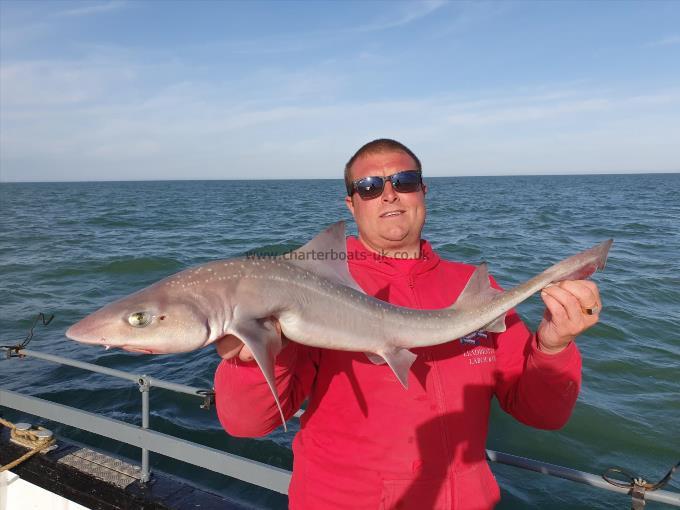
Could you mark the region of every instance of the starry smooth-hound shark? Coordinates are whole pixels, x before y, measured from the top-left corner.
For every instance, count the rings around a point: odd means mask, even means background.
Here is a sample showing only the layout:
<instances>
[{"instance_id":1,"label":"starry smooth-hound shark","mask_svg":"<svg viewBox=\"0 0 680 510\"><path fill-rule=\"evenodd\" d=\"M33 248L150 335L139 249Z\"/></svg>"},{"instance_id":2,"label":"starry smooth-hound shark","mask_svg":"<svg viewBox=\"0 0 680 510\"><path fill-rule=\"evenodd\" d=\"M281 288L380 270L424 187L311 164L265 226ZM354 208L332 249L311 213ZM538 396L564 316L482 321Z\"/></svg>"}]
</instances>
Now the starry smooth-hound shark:
<instances>
[{"instance_id":1,"label":"starry smooth-hound shark","mask_svg":"<svg viewBox=\"0 0 680 510\"><path fill-rule=\"evenodd\" d=\"M536 276L508 291L499 291L491 287L486 263L477 267L457 300L448 308L437 310L419 310L396 306L367 295L352 278L348 270L344 222L337 222L299 249L278 257L251 256L210 262L180 272L107 305L67 329L66 336L80 342L152 354L185 352L201 348L227 335L236 335L250 349L272 392L285 426L285 421L274 382L274 361L282 346L276 322L285 337L299 343L322 348L363 352L375 363L387 363L403 386L407 387L409 369L417 356L408 349L435 345L461 338L478 331L501 332L505 330L505 313L538 291L561 280L586 278L604 267L612 239L559 262Z\"/></svg>"}]
</instances>

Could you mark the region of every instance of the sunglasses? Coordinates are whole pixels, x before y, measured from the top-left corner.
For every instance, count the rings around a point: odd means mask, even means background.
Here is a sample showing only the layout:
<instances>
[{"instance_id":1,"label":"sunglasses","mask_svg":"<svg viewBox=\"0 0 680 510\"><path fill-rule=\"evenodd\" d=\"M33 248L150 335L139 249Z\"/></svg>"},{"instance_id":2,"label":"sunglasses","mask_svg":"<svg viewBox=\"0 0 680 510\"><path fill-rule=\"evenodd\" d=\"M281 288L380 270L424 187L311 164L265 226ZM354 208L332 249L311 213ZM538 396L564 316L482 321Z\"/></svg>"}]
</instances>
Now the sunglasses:
<instances>
[{"instance_id":1,"label":"sunglasses","mask_svg":"<svg viewBox=\"0 0 680 510\"><path fill-rule=\"evenodd\" d=\"M420 191L422 183L422 174L420 170L405 170L385 177L381 176L369 176L351 182L351 189L348 189L348 195L352 196L355 191L363 199L372 199L380 196L383 192L385 186L385 182L389 179L394 190L400 193L408 193Z\"/></svg>"}]
</instances>

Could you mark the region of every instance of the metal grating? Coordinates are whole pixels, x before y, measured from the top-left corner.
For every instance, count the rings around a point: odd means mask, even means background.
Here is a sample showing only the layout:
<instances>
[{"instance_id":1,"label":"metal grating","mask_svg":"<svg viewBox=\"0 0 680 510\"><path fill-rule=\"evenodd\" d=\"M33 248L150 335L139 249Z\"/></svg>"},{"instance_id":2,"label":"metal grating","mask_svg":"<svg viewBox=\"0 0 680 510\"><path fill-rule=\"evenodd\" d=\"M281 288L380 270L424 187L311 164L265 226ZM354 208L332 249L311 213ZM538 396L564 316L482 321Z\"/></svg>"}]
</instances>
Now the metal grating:
<instances>
[{"instance_id":1,"label":"metal grating","mask_svg":"<svg viewBox=\"0 0 680 510\"><path fill-rule=\"evenodd\" d=\"M98 479L112 484L123 489L132 483L140 480L141 474L141 468L123 461L86 448L82 448L65 456L58 460L58 463L68 465L77 469Z\"/></svg>"}]
</instances>

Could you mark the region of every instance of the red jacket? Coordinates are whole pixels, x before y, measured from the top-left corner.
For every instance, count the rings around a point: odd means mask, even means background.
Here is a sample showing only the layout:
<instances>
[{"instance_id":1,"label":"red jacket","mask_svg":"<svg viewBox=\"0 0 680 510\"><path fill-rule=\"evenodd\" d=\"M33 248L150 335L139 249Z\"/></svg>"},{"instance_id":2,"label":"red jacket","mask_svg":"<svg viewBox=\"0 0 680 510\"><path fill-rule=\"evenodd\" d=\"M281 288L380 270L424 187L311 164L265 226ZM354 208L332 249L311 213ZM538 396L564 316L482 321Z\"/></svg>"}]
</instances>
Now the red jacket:
<instances>
[{"instance_id":1,"label":"red jacket","mask_svg":"<svg viewBox=\"0 0 680 510\"><path fill-rule=\"evenodd\" d=\"M521 422L538 428L555 429L564 425L569 418L580 388L581 358L574 343L556 356L539 352L534 336L513 311L506 318L507 331L470 344L454 341L432 347L412 349L418 356L410 371L408 391L403 388L387 365L373 365L363 353L336 351L310 347L290 342L276 360L276 383L286 417L291 417L308 398L308 405L293 443L294 465L288 500L292 509L488 509L500 500L499 488L484 457L491 399L495 395L503 409ZM473 266L441 260L426 241L421 241L422 258L408 260L380 257L371 253L354 237L347 240L350 273L368 294L394 304L422 309L448 308L456 299L474 270ZM279 414L260 369L253 363L230 360L221 362L215 376L216 403L220 423L234 436L262 436L280 426Z\"/></svg>"}]
</instances>

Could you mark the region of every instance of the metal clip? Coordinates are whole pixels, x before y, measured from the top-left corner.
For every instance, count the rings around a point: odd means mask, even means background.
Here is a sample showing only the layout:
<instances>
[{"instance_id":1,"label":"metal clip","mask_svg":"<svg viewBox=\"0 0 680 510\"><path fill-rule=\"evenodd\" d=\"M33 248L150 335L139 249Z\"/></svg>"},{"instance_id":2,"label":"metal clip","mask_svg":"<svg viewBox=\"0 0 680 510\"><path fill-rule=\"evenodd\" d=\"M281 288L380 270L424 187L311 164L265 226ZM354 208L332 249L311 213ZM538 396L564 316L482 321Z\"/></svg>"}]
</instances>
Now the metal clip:
<instances>
[{"instance_id":1,"label":"metal clip","mask_svg":"<svg viewBox=\"0 0 680 510\"><path fill-rule=\"evenodd\" d=\"M646 503L645 498L647 483L646 481L640 478L633 478L633 485L631 489L632 503L631 510L643 510Z\"/></svg>"},{"instance_id":2,"label":"metal clip","mask_svg":"<svg viewBox=\"0 0 680 510\"><path fill-rule=\"evenodd\" d=\"M214 390L200 390L195 393L203 397L203 401L200 405L201 409L209 410L215 401L215 394Z\"/></svg>"},{"instance_id":3,"label":"metal clip","mask_svg":"<svg viewBox=\"0 0 680 510\"><path fill-rule=\"evenodd\" d=\"M139 391L142 392L148 392L150 389L150 383L148 378L145 374L138 379Z\"/></svg>"},{"instance_id":4,"label":"metal clip","mask_svg":"<svg viewBox=\"0 0 680 510\"><path fill-rule=\"evenodd\" d=\"M40 319L45 327L53 320L54 316L46 317L44 313L40 312L34 320L25 339L20 343L12 346L6 345L0 346L1 347L7 349L6 354L8 359L13 357L24 358L24 354L19 351L25 349L32 339L34 334L34 329Z\"/></svg>"}]
</instances>

